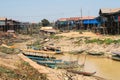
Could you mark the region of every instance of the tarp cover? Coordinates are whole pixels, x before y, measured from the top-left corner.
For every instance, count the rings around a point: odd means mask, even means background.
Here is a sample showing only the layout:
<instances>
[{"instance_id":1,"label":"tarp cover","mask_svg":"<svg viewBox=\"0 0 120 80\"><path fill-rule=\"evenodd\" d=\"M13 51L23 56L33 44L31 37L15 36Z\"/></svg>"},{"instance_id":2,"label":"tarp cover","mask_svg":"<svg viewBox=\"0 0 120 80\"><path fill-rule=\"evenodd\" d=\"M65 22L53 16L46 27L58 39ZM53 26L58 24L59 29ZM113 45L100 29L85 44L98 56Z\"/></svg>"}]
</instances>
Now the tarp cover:
<instances>
[{"instance_id":1,"label":"tarp cover","mask_svg":"<svg viewBox=\"0 0 120 80\"><path fill-rule=\"evenodd\" d=\"M84 19L83 24L99 24L99 22L95 19L91 19L93 20L85 20Z\"/></svg>"}]
</instances>

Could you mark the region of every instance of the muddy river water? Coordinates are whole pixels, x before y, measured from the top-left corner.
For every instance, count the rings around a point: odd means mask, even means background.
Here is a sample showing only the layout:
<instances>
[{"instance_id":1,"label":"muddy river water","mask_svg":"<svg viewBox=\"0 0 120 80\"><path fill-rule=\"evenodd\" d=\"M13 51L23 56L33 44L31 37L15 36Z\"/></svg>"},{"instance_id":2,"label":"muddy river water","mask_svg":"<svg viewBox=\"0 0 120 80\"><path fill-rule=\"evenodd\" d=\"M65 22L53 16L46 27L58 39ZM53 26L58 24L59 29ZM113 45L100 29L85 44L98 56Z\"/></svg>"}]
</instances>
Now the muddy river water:
<instances>
[{"instance_id":1,"label":"muddy river water","mask_svg":"<svg viewBox=\"0 0 120 80\"><path fill-rule=\"evenodd\" d=\"M90 72L94 72L94 71L98 72L94 75L99 76L105 78L109 80L120 80L120 62L119 61L115 61L111 59L107 58L99 57L100 56L95 56L87 55L87 56L84 54L75 55L71 54L73 55L69 54L65 54L63 55L57 55L57 57L64 60L71 61L78 60L79 64L81 64L85 63L85 65L84 70Z\"/></svg>"}]
</instances>

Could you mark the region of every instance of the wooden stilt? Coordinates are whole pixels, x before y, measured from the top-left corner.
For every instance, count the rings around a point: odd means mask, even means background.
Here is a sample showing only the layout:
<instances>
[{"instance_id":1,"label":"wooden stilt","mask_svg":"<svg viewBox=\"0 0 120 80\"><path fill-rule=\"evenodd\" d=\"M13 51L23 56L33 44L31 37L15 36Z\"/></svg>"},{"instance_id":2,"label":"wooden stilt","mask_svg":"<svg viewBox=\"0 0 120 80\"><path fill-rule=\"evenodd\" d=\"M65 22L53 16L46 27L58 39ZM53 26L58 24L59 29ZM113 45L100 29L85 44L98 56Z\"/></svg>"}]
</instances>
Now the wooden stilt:
<instances>
[{"instance_id":1,"label":"wooden stilt","mask_svg":"<svg viewBox=\"0 0 120 80\"><path fill-rule=\"evenodd\" d=\"M119 21L118 22L118 34L120 34L120 30Z\"/></svg>"}]
</instances>

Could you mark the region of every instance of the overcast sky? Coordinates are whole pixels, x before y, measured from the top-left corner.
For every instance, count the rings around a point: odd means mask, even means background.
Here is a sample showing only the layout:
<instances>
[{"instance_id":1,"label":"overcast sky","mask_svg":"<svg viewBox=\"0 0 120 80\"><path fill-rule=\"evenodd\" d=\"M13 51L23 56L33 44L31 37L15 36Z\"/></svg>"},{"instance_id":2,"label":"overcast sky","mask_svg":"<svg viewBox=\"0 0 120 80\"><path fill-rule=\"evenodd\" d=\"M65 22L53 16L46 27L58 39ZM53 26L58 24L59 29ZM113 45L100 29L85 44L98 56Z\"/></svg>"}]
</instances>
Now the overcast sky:
<instances>
[{"instance_id":1,"label":"overcast sky","mask_svg":"<svg viewBox=\"0 0 120 80\"><path fill-rule=\"evenodd\" d=\"M85 16L98 16L99 10L101 8L120 8L120 0L0 0L0 17L4 17L11 18L16 20L23 21L28 22L26 21L34 22L38 22L42 19L45 18L51 21L54 21L58 19L58 18L65 17L70 17L81 16L81 14L80 12L82 7L82 15Z\"/></svg>"}]
</instances>

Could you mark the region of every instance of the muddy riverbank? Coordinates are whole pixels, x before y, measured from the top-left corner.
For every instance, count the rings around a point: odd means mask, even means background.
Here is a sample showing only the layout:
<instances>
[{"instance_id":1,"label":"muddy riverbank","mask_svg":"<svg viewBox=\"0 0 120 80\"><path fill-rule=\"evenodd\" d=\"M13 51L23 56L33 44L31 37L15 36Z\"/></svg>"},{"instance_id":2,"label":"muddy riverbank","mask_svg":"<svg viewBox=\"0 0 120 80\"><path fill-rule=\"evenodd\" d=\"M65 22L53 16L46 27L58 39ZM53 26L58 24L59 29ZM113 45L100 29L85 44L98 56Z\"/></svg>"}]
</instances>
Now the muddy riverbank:
<instances>
[{"instance_id":1,"label":"muddy riverbank","mask_svg":"<svg viewBox=\"0 0 120 80\"><path fill-rule=\"evenodd\" d=\"M119 70L118 70L120 66L120 62L119 61L115 61L109 58L102 57L89 55L85 56L87 55L83 53L84 54L75 55L66 53L63 55L56 55L56 57L58 57L60 59L71 61L71 60L75 61L73 60L78 60L79 65L80 64L84 64L83 63L85 64L84 69L85 71L92 72L96 71L95 77L96 76L97 76L110 80L119 80L120 78L119 74L120 74ZM86 56L86 60L85 58Z\"/></svg>"}]
</instances>

